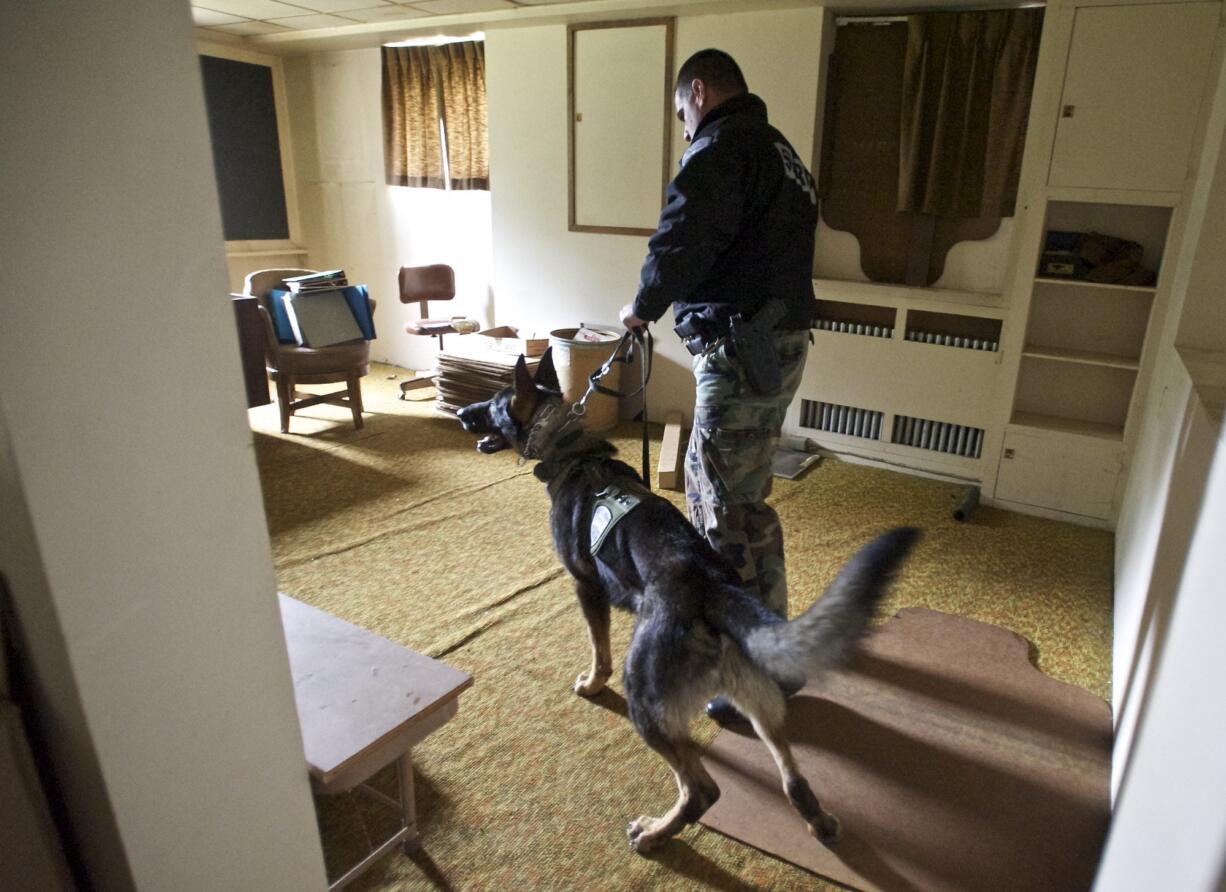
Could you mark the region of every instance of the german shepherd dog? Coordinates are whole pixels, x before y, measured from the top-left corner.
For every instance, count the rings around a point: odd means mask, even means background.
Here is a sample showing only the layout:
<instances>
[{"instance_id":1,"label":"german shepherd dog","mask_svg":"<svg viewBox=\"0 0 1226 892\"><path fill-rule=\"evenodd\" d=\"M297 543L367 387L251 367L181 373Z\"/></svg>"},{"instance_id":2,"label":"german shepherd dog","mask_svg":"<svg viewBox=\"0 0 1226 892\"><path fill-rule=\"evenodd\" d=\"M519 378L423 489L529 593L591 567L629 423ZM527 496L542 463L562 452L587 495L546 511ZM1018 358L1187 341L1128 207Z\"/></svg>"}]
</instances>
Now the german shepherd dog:
<instances>
[{"instance_id":1,"label":"german shepherd dog","mask_svg":"<svg viewBox=\"0 0 1226 892\"><path fill-rule=\"evenodd\" d=\"M476 448L486 454L513 447L523 458L539 460L533 473L546 482L551 499L551 528L557 554L574 579L580 607L588 625L592 654L590 667L579 675L572 689L587 698L600 692L612 674L609 633L611 605L634 613L636 622L622 673L629 717L642 739L666 761L675 775L680 797L664 817L639 817L626 828L630 846L644 854L700 818L719 797L719 788L704 767L687 726L706 701L722 692L749 721L776 761L786 795L816 838L828 846L841 836L840 822L823 808L797 767L784 735L785 696L822 671L843 664L852 655L886 589L920 533L915 528L897 528L882 535L855 555L815 604L789 623L772 614L672 503L646 489L639 474L613 456L615 449L608 441L586 433L563 403L550 352L545 352L534 379L521 355L514 370L514 384L486 401L463 407L458 416L465 430L483 435ZM639 497L638 503L607 534L596 557L591 552L593 504L610 485Z\"/></svg>"}]
</instances>

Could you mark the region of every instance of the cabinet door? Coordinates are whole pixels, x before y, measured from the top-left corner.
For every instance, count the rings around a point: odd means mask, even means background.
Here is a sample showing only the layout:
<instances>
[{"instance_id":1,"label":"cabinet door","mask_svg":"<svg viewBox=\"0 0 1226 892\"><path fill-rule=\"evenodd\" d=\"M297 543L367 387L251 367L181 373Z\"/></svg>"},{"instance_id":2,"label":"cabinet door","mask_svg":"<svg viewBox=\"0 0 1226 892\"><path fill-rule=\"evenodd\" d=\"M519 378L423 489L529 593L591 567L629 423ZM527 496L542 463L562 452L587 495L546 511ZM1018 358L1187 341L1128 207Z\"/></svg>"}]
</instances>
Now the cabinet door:
<instances>
[{"instance_id":1,"label":"cabinet door","mask_svg":"<svg viewBox=\"0 0 1226 892\"><path fill-rule=\"evenodd\" d=\"M672 102L672 20L648 20L596 25L573 25L570 29L571 100L570 147L571 153L570 230L651 235L657 224L670 171L668 161L674 117Z\"/></svg>"},{"instance_id":2,"label":"cabinet door","mask_svg":"<svg viewBox=\"0 0 1226 892\"><path fill-rule=\"evenodd\" d=\"M1052 186L1171 191L1181 191L1186 176L1190 149L1220 14L1219 2L1198 2L1109 7L1085 7L1076 13L1049 178Z\"/></svg>"},{"instance_id":3,"label":"cabinet door","mask_svg":"<svg viewBox=\"0 0 1226 892\"><path fill-rule=\"evenodd\" d=\"M1117 479L1121 465L1121 444L1114 440L1060 434L1053 432L1036 433L1007 431L994 494L996 498L1099 519L1109 519Z\"/></svg>"}]
</instances>

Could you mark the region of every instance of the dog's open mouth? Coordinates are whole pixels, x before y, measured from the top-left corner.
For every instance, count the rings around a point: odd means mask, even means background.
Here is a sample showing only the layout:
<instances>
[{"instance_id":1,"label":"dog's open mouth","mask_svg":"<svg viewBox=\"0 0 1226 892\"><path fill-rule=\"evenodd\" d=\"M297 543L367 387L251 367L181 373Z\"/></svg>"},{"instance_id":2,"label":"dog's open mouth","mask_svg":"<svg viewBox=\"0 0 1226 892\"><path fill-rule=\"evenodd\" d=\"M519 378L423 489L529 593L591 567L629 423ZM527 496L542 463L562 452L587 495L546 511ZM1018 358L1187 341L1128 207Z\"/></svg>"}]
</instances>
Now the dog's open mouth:
<instances>
[{"instance_id":1,"label":"dog's open mouth","mask_svg":"<svg viewBox=\"0 0 1226 892\"><path fill-rule=\"evenodd\" d=\"M507 448L508 444L506 440L500 433L494 432L482 437L477 443L477 450L482 453L489 454Z\"/></svg>"}]
</instances>

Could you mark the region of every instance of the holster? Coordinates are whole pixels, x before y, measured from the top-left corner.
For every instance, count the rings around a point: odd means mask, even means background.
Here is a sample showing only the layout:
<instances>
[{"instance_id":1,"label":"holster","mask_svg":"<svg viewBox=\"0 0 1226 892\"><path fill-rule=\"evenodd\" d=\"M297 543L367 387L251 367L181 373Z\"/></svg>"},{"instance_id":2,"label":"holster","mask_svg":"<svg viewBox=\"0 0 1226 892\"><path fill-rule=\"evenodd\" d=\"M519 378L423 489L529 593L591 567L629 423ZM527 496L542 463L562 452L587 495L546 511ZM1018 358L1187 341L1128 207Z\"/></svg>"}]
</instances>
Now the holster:
<instances>
[{"instance_id":1,"label":"holster","mask_svg":"<svg viewBox=\"0 0 1226 892\"><path fill-rule=\"evenodd\" d=\"M762 395L772 395L778 393L782 385L782 376L777 354L775 350L773 333L776 325L784 316L786 309L782 300L775 298L763 305L748 321L738 314L731 318L728 338L734 356L738 358L745 372L747 381L752 389Z\"/></svg>"},{"instance_id":2,"label":"holster","mask_svg":"<svg viewBox=\"0 0 1226 892\"><path fill-rule=\"evenodd\" d=\"M674 331L681 339L688 352L692 355L698 355L704 352L722 335L719 330L720 326L709 308L697 313L692 313L681 323L674 327Z\"/></svg>"}]
</instances>

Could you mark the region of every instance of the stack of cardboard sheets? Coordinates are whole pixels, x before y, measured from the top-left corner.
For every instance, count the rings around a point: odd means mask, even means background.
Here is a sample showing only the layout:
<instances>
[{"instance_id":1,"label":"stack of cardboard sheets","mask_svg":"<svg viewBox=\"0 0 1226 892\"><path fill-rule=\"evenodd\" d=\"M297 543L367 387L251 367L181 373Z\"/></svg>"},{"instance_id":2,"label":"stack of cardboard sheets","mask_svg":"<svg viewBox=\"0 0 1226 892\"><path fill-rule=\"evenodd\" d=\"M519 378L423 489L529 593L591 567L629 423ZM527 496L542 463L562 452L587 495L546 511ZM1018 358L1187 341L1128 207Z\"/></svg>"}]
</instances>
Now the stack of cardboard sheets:
<instances>
[{"instance_id":1,"label":"stack of cardboard sheets","mask_svg":"<svg viewBox=\"0 0 1226 892\"><path fill-rule=\"evenodd\" d=\"M514 368L519 356L472 344L466 344L462 349L446 350L438 355L437 394L436 408L443 413L453 415L467 405L487 399L513 383ZM537 356L526 359L529 371L534 374L541 359Z\"/></svg>"}]
</instances>

